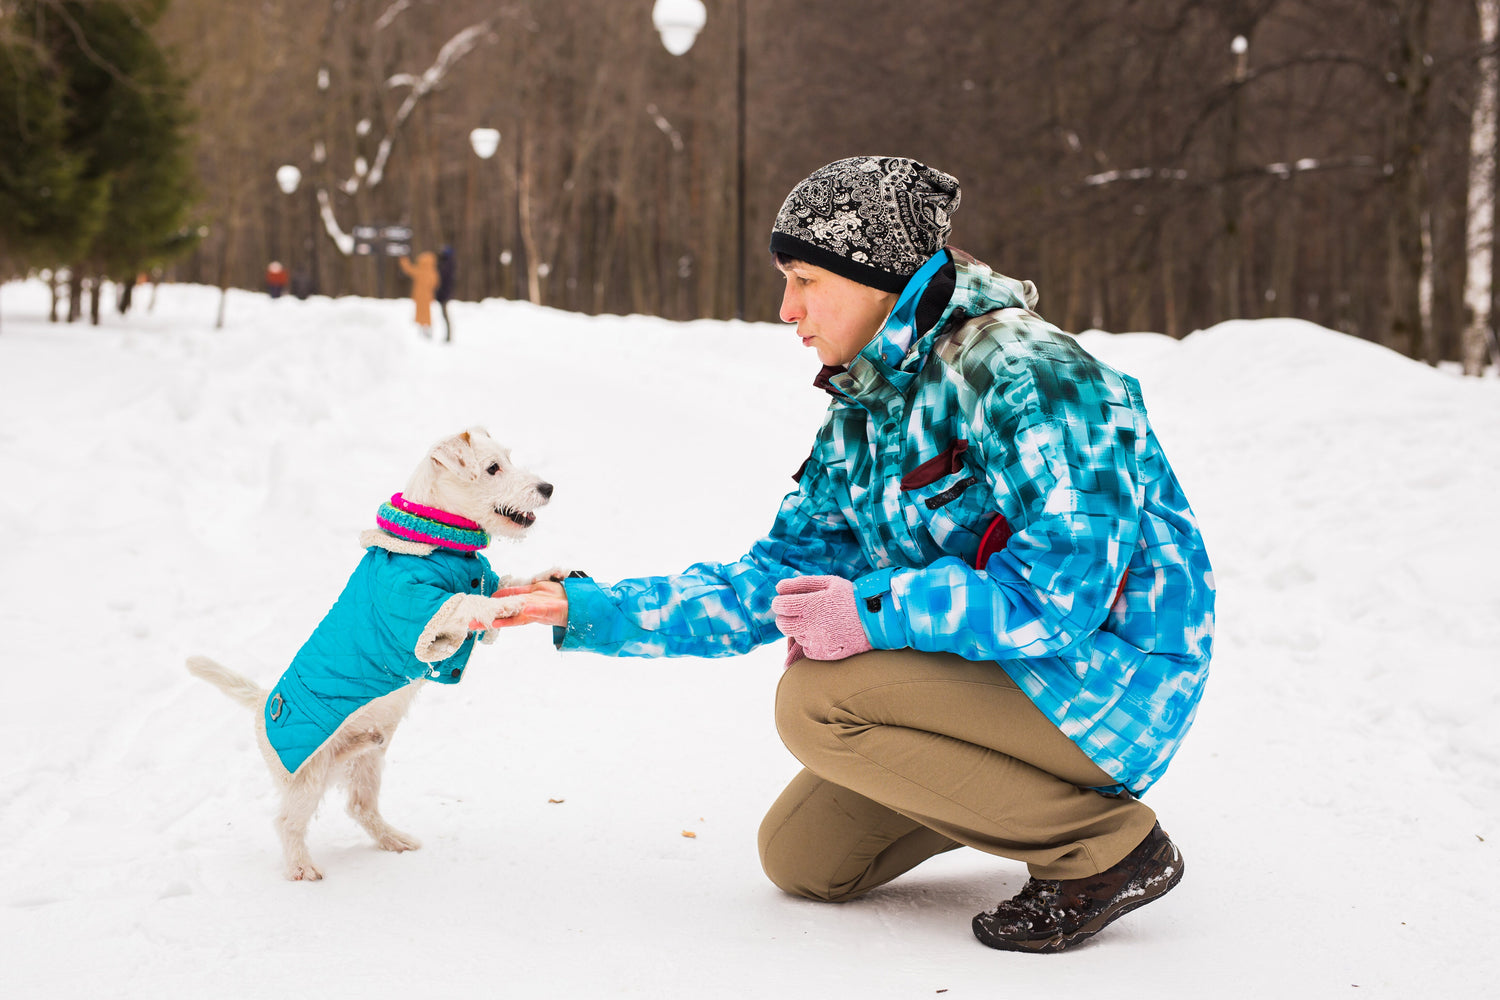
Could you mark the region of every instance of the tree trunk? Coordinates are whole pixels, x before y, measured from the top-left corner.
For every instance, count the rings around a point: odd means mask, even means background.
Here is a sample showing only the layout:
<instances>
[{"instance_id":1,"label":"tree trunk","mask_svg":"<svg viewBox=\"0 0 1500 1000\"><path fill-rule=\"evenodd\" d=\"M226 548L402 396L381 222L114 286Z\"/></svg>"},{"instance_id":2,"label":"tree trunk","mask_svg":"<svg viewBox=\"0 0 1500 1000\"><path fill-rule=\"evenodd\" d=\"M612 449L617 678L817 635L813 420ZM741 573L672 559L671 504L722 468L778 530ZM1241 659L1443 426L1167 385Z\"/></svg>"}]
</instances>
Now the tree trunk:
<instances>
[{"instance_id":1,"label":"tree trunk","mask_svg":"<svg viewBox=\"0 0 1500 1000\"><path fill-rule=\"evenodd\" d=\"M1264 314L1274 316L1290 316L1296 313L1295 288L1299 251L1297 196L1294 187L1296 179L1280 182L1279 189L1282 193L1275 215L1270 278L1271 301L1267 305Z\"/></svg>"},{"instance_id":2,"label":"tree trunk","mask_svg":"<svg viewBox=\"0 0 1500 1000\"><path fill-rule=\"evenodd\" d=\"M1441 359L1434 329L1433 317L1435 290L1432 213L1425 209L1421 215L1421 270L1418 284L1419 326L1423 340L1418 346L1418 356L1435 366Z\"/></svg>"},{"instance_id":3,"label":"tree trunk","mask_svg":"<svg viewBox=\"0 0 1500 1000\"><path fill-rule=\"evenodd\" d=\"M69 284L67 322L72 323L78 320L82 314L82 287L83 281L81 269L75 265L70 271Z\"/></svg>"},{"instance_id":4,"label":"tree trunk","mask_svg":"<svg viewBox=\"0 0 1500 1000\"><path fill-rule=\"evenodd\" d=\"M101 275L96 275L92 280L90 291L89 310L90 324L97 327L100 322L100 305L105 278Z\"/></svg>"},{"instance_id":5,"label":"tree trunk","mask_svg":"<svg viewBox=\"0 0 1500 1000\"><path fill-rule=\"evenodd\" d=\"M1490 346L1494 230L1494 205L1496 170L1497 85L1500 81L1500 62L1492 51L1480 59L1471 122L1466 229L1466 271L1464 295L1467 317L1462 346L1463 372L1469 375L1481 375ZM1476 0L1482 43L1487 49L1495 43L1500 18L1500 0Z\"/></svg>"},{"instance_id":6,"label":"tree trunk","mask_svg":"<svg viewBox=\"0 0 1500 1000\"><path fill-rule=\"evenodd\" d=\"M1248 64L1247 49L1235 53L1232 88L1229 99L1222 153L1223 178L1218 190L1219 224L1215 282L1217 296L1216 309L1218 321L1240 318L1245 315L1241 296L1243 255L1243 243L1241 235L1243 199L1238 171L1244 82Z\"/></svg>"},{"instance_id":7,"label":"tree trunk","mask_svg":"<svg viewBox=\"0 0 1500 1000\"><path fill-rule=\"evenodd\" d=\"M1392 314L1387 327L1385 345L1409 357L1416 357L1425 340L1419 292L1423 268L1422 220L1428 204L1424 166L1430 74L1427 64L1429 0L1412 0L1399 8L1402 100L1394 125L1395 141L1391 167L1393 209L1389 229Z\"/></svg>"},{"instance_id":8,"label":"tree trunk","mask_svg":"<svg viewBox=\"0 0 1500 1000\"><path fill-rule=\"evenodd\" d=\"M1183 336L1180 326L1175 280L1177 264L1172 220L1170 216L1163 221L1160 248L1160 269L1163 319L1163 334L1174 339L1179 339Z\"/></svg>"},{"instance_id":9,"label":"tree trunk","mask_svg":"<svg viewBox=\"0 0 1500 1000\"><path fill-rule=\"evenodd\" d=\"M540 258L540 248L535 233L532 202L534 154L529 134L521 136L519 148L520 161L517 182L517 198L521 240L525 254L525 270L527 299L533 304L542 305L541 284L541 270L543 262Z\"/></svg>"}]
</instances>

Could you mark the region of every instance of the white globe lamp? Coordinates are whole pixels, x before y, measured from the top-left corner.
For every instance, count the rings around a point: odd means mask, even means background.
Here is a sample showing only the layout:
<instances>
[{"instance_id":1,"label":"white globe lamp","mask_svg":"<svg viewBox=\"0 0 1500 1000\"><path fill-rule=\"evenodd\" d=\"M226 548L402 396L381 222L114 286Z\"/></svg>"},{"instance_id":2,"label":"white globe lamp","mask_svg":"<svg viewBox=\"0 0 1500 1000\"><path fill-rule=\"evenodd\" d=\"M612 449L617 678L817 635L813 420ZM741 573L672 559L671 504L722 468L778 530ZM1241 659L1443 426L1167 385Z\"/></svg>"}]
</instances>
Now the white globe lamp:
<instances>
[{"instance_id":1,"label":"white globe lamp","mask_svg":"<svg viewBox=\"0 0 1500 1000\"><path fill-rule=\"evenodd\" d=\"M706 21L706 8L701 0L656 0L652 15L653 24L661 37L662 43L669 53L679 56L690 50Z\"/></svg>"}]
</instances>

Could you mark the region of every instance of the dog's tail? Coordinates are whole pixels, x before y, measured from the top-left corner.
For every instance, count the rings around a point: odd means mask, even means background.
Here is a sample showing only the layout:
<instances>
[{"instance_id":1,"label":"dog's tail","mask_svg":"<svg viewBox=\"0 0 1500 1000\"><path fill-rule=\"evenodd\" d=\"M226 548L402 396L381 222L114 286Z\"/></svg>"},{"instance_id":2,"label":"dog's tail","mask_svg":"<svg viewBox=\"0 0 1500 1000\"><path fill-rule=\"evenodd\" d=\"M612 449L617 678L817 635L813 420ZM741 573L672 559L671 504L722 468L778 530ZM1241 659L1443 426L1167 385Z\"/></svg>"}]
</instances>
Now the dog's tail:
<instances>
[{"instance_id":1,"label":"dog's tail","mask_svg":"<svg viewBox=\"0 0 1500 1000\"><path fill-rule=\"evenodd\" d=\"M252 709L258 709L262 707L269 692L248 679L232 671L213 660L204 656L194 655L186 660L189 673L213 684L231 698Z\"/></svg>"}]
</instances>

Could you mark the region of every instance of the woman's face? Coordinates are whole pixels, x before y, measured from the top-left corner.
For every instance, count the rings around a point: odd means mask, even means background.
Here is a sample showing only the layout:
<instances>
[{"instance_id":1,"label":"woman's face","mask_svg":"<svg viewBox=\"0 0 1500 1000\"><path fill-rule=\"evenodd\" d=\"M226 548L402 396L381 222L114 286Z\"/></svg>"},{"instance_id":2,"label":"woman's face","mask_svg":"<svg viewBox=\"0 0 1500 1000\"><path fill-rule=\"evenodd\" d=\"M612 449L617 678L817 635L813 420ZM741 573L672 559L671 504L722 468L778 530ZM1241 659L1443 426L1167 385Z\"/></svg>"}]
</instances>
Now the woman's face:
<instances>
[{"instance_id":1,"label":"woman's face","mask_svg":"<svg viewBox=\"0 0 1500 1000\"><path fill-rule=\"evenodd\" d=\"M797 324L797 332L804 346L813 347L824 365L844 366L850 363L878 332L894 305L898 295L863 285L823 268L800 261L789 261L784 265L778 264L786 283L779 316L784 322Z\"/></svg>"}]
</instances>

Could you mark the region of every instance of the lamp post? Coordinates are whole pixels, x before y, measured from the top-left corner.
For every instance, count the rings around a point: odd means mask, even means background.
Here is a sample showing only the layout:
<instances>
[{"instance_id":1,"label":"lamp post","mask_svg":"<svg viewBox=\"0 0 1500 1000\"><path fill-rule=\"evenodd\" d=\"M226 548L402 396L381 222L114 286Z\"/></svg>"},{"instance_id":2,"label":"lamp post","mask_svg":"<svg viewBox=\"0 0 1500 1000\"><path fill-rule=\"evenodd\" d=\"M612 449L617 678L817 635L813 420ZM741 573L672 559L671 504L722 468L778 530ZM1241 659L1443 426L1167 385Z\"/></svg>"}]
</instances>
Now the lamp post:
<instances>
[{"instance_id":1,"label":"lamp post","mask_svg":"<svg viewBox=\"0 0 1500 1000\"><path fill-rule=\"evenodd\" d=\"M734 234L735 244L735 317L743 320L745 313L745 207L746 87L745 0L735 0L736 35L735 84L736 129ZM653 10L653 24L660 35L663 46L674 56L680 56L690 50L706 21L706 10L701 0L656 0Z\"/></svg>"},{"instance_id":2,"label":"lamp post","mask_svg":"<svg viewBox=\"0 0 1500 1000\"><path fill-rule=\"evenodd\" d=\"M275 175L276 183L283 194L289 197L295 193L300 183L301 177L301 170L294 165L287 164L278 168ZM286 213L282 212L283 218Z\"/></svg>"},{"instance_id":3,"label":"lamp post","mask_svg":"<svg viewBox=\"0 0 1500 1000\"><path fill-rule=\"evenodd\" d=\"M278 168L275 175L276 183L283 194L289 197L294 194L300 184L301 172L295 165L285 164ZM287 275L285 271L280 269L280 265L273 262L272 267L280 271L280 284L274 288L268 287L273 297L278 296L287 284ZM268 268L267 283L270 287L272 276L272 268ZM282 218L286 217L283 211Z\"/></svg>"},{"instance_id":4,"label":"lamp post","mask_svg":"<svg viewBox=\"0 0 1500 1000\"><path fill-rule=\"evenodd\" d=\"M310 225L306 248L305 272L293 271L291 292L294 296L304 299L315 292L317 287L317 214L316 195L311 186L307 189L310 209ZM289 197L297 192L302 178L302 173L296 165L286 164L277 169L275 177L279 189Z\"/></svg>"},{"instance_id":5,"label":"lamp post","mask_svg":"<svg viewBox=\"0 0 1500 1000\"><path fill-rule=\"evenodd\" d=\"M469 139L472 150L481 161L488 161L496 154L501 140L500 130L488 127L475 127L469 134ZM488 210L481 212L477 259L481 262L479 270L482 286L480 290L480 298L486 297L489 291L488 281L489 269L492 265L489 245L487 240L489 217ZM487 194L483 198L487 206L490 199ZM502 276L502 290L505 283ZM484 190L488 192L488 184ZM472 181L472 171L469 175Z\"/></svg>"}]
</instances>

